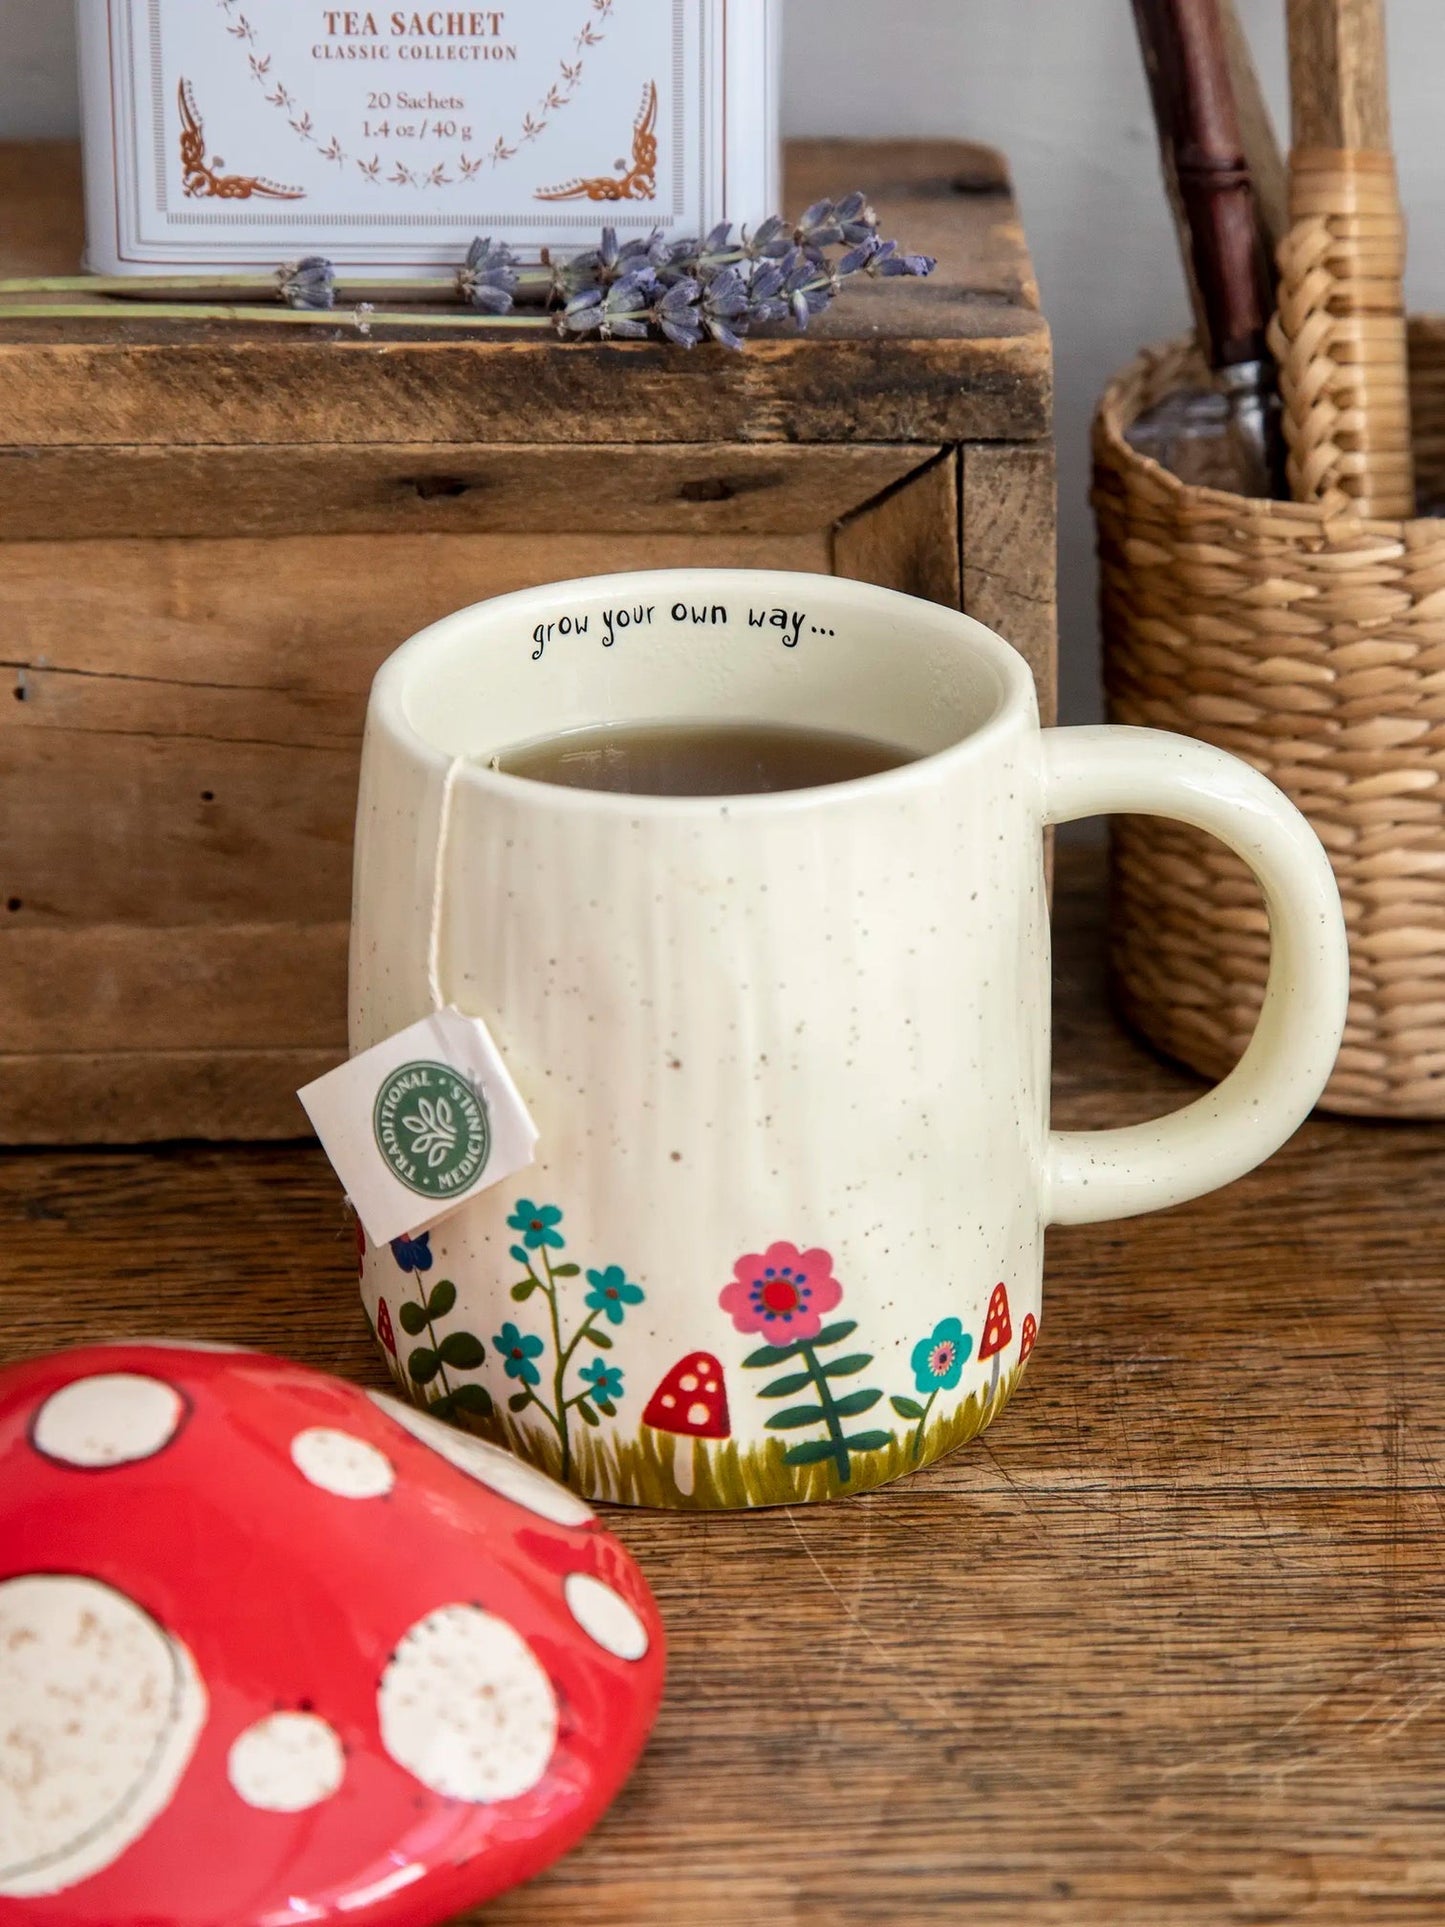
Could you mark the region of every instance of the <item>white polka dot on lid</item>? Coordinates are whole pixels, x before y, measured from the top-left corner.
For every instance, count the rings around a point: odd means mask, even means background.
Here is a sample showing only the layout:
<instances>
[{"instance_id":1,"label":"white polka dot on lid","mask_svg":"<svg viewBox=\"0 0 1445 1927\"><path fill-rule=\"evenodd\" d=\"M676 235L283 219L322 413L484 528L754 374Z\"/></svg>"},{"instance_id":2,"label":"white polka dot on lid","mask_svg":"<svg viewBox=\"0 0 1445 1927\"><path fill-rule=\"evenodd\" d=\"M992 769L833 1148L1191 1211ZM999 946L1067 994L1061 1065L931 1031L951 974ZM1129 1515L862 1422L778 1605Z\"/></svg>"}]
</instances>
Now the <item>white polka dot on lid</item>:
<instances>
[{"instance_id":1,"label":"white polka dot on lid","mask_svg":"<svg viewBox=\"0 0 1445 1927\"><path fill-rule=\"evenodd\" d=\"M256 1722L236 1739L228 1753L227 1774L233 1789L248 1806L266 1811L290 1813L304 1811L332 1797L339 1789L345 1776L345 1755L337 1734L324 1719L303 1712L278 1712Z\"/></svg>"},{"instance_id":2,"label":"white polka dot on lid","mask_svg":"<svg viewBox=\"0 0 1445 1927\"><path fill-rule=\"evenodd\" d=\"M107 1868L144 1835L171 1802L191 1758L207 1717L207 1693L187 1650L138 1605L99 1580L60 1574L34 1574L0 1583L0 1897L30 1899L63 1892Z\"/></svg>"},{"instance_id":3,"label":"white polka dot on lid","mask_svg":"<svg viewBox=\"0 0 1445 1927\"><path fill-rule=\"evenodd\" d=\"M552 1758L558 1731L558 1710L550 1680L528 1645L507 1622L472 1605L454 1604L436 1610L414 1624L400 1642L383 1675L377 1698L382 1742L391 1757L437 1795L475 1803L488 1803L520 1796L540 1782Z\"/></svg>"},{"instance_id":4,"label":"white polka dot on lid","mask_svg":"<svg viewBox=\"0 0 1445 1927\"><path fill-rule=\"evenodd\" d=\"M572 1492L500 1448L460 1432L387 1395L373 1392L368 1395L411 1435L439 1453L445 1460L497 1493L549 1520L568 1527L588 1524L596 1517L589 1506Z\"/></svg>"},{"instance_id":5,"label":"white polka dot on lid","mask_svg":"<svg viewBox=\"0 0 1445 1927\"><path fill-rule=\"evenodd\" d=\"M712 1416L710 1407L704 1402L700 1400L690 1404L686 1414L686 1421L690 1426L699 1427L708 1424Z\"/></svg>"},{"instance_id":6,"label":"white polka dot on lid","mask_svg":"<svg viewBox=\"0 0 1445 1927\"><path fill-rule=\"evenodd\" d=\"M317 1427L298 1433L291 1443L291 1457L297 1468L311 1484L335 1496L352 1499L385 1497L395 1485L395 1473L391 1463L379 1449L363 1440L336 1429Z\"/></svg>"},{"instance_id":7,"label":"white polka dot on lid","mask_svg":"<svg viewBox=\"0 0 1445 1927\"><path fill-rule=\"evenodd\" d=\"M186 1417L186 1404L180 1393L160 1379L134 1373L106 1373L75 1380L54 1393L39 1407L31 1435L37 1451L59 1463L87 1470L105 1469L148 1459L166 1447L178 1433Z\"/></svg>"},{"instance_id":8,"label":"white polka dot on lid","mask_svg":"<svg viewBox=\"0 0 1445 1927\"><path fill-rule=\"evenodd\" d=\"M678 1383L681 1390L689 1393L697 1390L699 1382L698 1377L691 1373L686 1373L679 1378Z\"/></svg>"},{"instance_id":9,"label":"white polka dot on lid","mask_svg":"<svg viewBox=\"0 0 1445 1927\"><path fill-rule=\"evenodd\" d=\"M632 1607L602 1581L588 1574L573 1572L564 1580L564 1595L573 1617L582 1630L599 1645L616 1657L630 1661L640 1660L649 1650L649 1638L645 1625Z\"/></svg>"}]
</instances>

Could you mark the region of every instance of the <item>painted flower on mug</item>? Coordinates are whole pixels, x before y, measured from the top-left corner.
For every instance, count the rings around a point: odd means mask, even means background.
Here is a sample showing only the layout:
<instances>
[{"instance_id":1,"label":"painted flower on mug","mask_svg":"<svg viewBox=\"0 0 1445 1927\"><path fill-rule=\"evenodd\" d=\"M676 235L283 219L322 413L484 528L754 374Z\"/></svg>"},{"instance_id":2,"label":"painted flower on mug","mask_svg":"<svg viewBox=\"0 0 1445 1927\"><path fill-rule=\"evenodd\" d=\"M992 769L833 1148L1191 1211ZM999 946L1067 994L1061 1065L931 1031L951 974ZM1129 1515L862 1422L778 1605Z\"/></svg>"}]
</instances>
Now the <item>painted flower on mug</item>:
<instances>
[{"instance_id":1,"label":"painted flower on mug","mask_svg":"<svg viewBox=\"0 0 1445 1927\"><path fill-rule=\"evenodd\" d=\"M545 1346L541 1338L531 1334L523 1334L514 1323L507 1321L493 1340L495 1351L502 1360L507 1377L519 1380L528 1387L535 1387L540 1384L541 1374L533 1361L544 1353Z\"/></svg>"},{"instance_id":2,"label":"painted flower on mug","mask_svg":"<svg viewBox=\"0 0 1445 1927\"><path fill-rule=\"evenodd\" d=\"M595 1360L580 1368L579 1377L588 1387L591 1394L600 1402L616 1403L623 1397L624 1383L623 1373L620 1368L608 1365L600 1360Z\"/></svg>"},{"instance_id":3,"label":"painted flower on mug","mask_svg":"<svg viewBox=\"0 0 1445 1927\"><path fill-rule=\"evenodd\" d=\"M819 1248L802 1250L787 1241L778 1241L759 1254L746 1254L735 1263L733 1280L721 1291L719 1301L739 1332L763 1334L776 1344L815 1338L821 1330L823 1315L839 1305L843 1289L832 1274L832 1255Z\"/></svg>"},{"instance_id":4,"label":"painted flower on mug","mask_svg":"<svg viewBox=\"0 0 1445 1927\"><path fill-rule=\"evenodd\" d=\"M946 1317L936 1325L931 1335L914 1346L910 1357L917 1390L923 1394L956 1387L972 1350L972 1335L965 1334L958 1317Z\"/></svg>"},{"instance_id":5,"label":"painted flower on mug","mask_svg":"<svg viewBox=\"0 0 1445 1927\"><path fill-rule=\"evenodd\" d=\"M430 1232L423 1232L414 1237L401 1236L391 1241L391 1249L397 1265L404 1273L424 1272L430 1269L435 1259L430 1248Z\"/></svg>"},{"instance_id":6,"label":"painted flower on mug","mask_svg":"<svg viewBox=\"0 0 1445 1927\"><path fill-rule=\"evenodd\" d=\"M586 1276L591 1288L584 1301L589 1310L604 1314L612 1325L622 1324L626 1306L642 1303L645 1297L642 1289L628 1281L623 1268L618 1265L611 1265L602 1270L588 1269Z\"/></svg>"},{"instance_id":7,"label":"painted flower on mug","mask_svg":"<svg viewBox=\"0 0 1445 1927\"><path fill-rule=\"evenodd\" d=\"M531 1199L522 1198L506 1221L511 1228L522 1233L524 1246L528 1251L543 1248L561 1249L564 1245L564 1238L556 1229L563 1216L561 1209L553 1205L537 1205Z\"/></svg>"}]
</instances>

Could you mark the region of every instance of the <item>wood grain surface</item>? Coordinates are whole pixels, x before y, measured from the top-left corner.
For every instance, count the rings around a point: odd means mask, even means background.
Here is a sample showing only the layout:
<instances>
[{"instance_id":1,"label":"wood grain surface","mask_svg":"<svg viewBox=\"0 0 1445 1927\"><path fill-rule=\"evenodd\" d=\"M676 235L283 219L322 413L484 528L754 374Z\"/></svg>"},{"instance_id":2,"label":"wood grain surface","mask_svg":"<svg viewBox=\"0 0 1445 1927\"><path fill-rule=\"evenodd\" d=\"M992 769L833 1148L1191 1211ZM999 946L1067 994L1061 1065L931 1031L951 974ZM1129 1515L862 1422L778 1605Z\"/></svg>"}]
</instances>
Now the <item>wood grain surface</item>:
<instances>
[{"instance_id":1,"label":"wood grain surface","mask_svg":"<svg viewBox=\"0 0 1445 1927\"><path fill-rule=\"evenodd\" d=\"M1271 1164L1220 1195L1153 1217L1051 1235L1043 1333L1026 1385L993 1431L915 1479L845 1503L745 1516L610 1515L649 1573L671 1629L670 1685L657 1732L634 1779L596 1833L555 1870L485 1910L485 1927L585 1921L589 1927L957 1927L1401 1927L1445 1918L1445 1500L1445 1335L1442 1330L1445 1137L1438 1129L1311 1121ZM356 1302L351 1242L335 1183L314 1147L282 1146L13 1154L0 1161L0 1357L90 1337L166 1331L257 1343L380 1385ZM1056 1122L1072 1126L1118 1123L1181 1101L1199 1088L1128 1041L1104 1016L1098 860L1066 851L1058 899Z\"/></svg>"},{"instance_id":2,"label":"wood grain surface","mask_svg":"<svg viewBox=\"0 0 1445 1927\"><path fill-rule=\"evenodd\" d=\"M1004 161L991 149L953 142L811 142L790 148L787 210L865 186L890 234L941 263L928 281L868 280L802 335L756 340L745 355L638 343L570 347L549 335L502 331L483 340L428 339L425 330L362 341L349 329L287 330L148 323L142 310L118 323L0 322L0 443L33 447L378 443L906 442L1028 438L1049 432L1051 350ZM0 275L76 272L82 243L78 178L70 148L0 145L0 207L23 206L23 218L0 225Z\"/></svg>"}]
</instances>

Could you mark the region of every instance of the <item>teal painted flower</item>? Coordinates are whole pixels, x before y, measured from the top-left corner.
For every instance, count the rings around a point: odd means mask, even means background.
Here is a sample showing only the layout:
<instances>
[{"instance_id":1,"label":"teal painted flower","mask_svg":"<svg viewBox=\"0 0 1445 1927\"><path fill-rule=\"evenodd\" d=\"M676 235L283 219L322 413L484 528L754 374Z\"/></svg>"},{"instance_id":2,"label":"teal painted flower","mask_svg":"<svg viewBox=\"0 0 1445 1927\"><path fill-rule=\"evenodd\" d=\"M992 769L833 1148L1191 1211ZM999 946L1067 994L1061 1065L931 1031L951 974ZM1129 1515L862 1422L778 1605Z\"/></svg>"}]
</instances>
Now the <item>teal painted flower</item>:
<instances>
[{"instance_id":1,"label":"teal painted flower","mask_svg":"<svg viewBox=\"0 0 1445 1927\"><path fill-rule=\"evenodd\" d=\"M563 1215L560 1209L552 1205L537 1205L531 1199L524 1198L517 1201L514 1211L507 1220L509 1227L523 1234L524 1246L530 1251L545 1247L560 1249L564 1246L564 1238L555 1228L561 1221Z\"/></svg>"},{"instance_id":2,"label":"teal painted flower","mask_svg":"<svg viewBox=\"0 0 1445 1927\"><path fill-rule=\"evenodd\" d=\"M626 1306L642 1303L645 1295L641 1288L627 1280L623 1267L613 1264L603 1270L588 1270L586 1274L588 1282L593 1288L588 1294L584 1302L591 1311L604 1313L610 1323L617 1325L622 1323Z\"/></svg>"},{"instance_id":3,"label":"teal painted flower","mask_svg":"<svg viewBox=\"0 0 1445 1927\"><path fill-rule=\"evenodd\" d=\"M542 1355L545 1348L542 1338L529 1334L524 1335L515 1324L509 1321L493 1339L494 1350L502 1360L508 1378L518 1379L531 1389L540 1384L540 1374L533 1360Z\"/></svg>"},{"instance_id":4,"label":"teal painted flower","mask_svg":"<svg viewBox=\"0 0 1445 1927\"><path fill-rule=\"evenodd\" d=\"M958 1384L964 1365L972 1352L972 1337L964 1332L959 1318L949 1316L938 1323L930 1337L922 1340L912 1349L911 1363L918 1392L933 1394L942 1389L952 1389Z\"/></svg>"},{"instance_id":5,"label":"teal painted flower","mask_svg":"<svg viewBox=\"0 0 1445 1927\"><path fill-rule=\"evenodd\" d=\"M581 1367L579 1375L597 1399L616 1404L623 1396L623 1374L621 1369L598 1360Z\"/></svg>"}]
</instances>

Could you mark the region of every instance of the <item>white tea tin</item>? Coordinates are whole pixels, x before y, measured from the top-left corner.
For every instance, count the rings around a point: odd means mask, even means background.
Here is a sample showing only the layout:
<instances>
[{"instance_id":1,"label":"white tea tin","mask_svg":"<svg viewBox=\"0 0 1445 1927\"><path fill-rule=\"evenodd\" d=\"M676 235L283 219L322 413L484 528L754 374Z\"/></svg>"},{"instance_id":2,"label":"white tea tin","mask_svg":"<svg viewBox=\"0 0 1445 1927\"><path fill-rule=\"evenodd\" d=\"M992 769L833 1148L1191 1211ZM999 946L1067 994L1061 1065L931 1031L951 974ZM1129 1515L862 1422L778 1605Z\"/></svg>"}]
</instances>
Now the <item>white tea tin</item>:
<instances>
[{"instance_id":1,"label":"white tea tin","mask_svg":"<svg viewBox=\"0 0 1445 1927\"><path fill-rule=\"evenodd\" d=\"M381 274L453 266L476 234L491 234L523 253L588 245L605 220L627 234L703 232L719 220L756 221L778 208L779 0L508 0L498 7L328 6L309 0L79 0L89 268L108 274L263 270L310 251Z\"/></svg>"}]
</instances>

